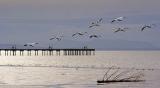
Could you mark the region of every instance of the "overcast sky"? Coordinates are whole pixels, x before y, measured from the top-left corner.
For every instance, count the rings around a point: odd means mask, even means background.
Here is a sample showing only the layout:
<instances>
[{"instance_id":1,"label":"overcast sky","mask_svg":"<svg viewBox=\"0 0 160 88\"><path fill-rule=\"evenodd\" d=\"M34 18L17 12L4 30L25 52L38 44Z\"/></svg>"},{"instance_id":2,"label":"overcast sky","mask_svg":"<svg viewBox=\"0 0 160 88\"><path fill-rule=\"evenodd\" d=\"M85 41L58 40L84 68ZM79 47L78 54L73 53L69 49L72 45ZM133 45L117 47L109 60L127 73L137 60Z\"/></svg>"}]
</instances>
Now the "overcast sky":
<instances>
[{"instance_id":1,"label":"overcast sky","mask_svg":"<svg viewBox=\"0 0 160 88\"><path fill-rule=\"evenodd\" d=\"M111 48L120 49L132 49L136 48L145 49L156 49L160 48L160 18L160 11L159 13L160 5L160 0L0 0L0 44L24 44L28 42L40 42L39 46L45 46L51 44L55 45L56 47L60 46L65 47L70 47L74 45L74 47L80 47L85 45L92 46L98 48L103 48L107 49ZM81 31L86 31L92 34L97 34L103 36L99 39L90 39L86 36L77 38L72 38L71 35L76 32L80 32ZM100 18L103 18L103 22L100 27L92 28L88 28L89 24L93 21L95 21ZM53 35L64 35L65 37L61 42L49 41L49 38ZM127 27L130 29L124 33L123 32L115 34L112 29L118 27ZM110 21L115 18L121 16L125 16L126 18L123 22L112 24L110 24ZM150 24L157 24L151 29L147 29L143 32L139 31L143 25L148 25Z\"/></svg>"}]
</instances>

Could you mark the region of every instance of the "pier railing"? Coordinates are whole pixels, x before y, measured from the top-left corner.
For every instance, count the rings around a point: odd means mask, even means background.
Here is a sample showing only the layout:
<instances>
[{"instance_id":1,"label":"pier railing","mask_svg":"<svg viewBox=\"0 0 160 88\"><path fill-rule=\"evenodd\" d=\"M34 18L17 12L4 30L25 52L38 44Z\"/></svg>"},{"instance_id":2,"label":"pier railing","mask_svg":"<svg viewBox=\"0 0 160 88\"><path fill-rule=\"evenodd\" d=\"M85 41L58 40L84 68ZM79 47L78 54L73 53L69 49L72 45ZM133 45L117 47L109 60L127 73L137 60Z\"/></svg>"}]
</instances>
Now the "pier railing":
<instances>
[{"instance_id":1,"label":"pier railing","mask_svg":"<svg viewBox=\"0 0 160 88\"><path fill-rule=\"evenodd\" d=\"M53 55L60 56L62 55L67 56L88 56L95 55L95 49L87 49L89 48L85 49L76 48L78 49L73 49L67 48L69 49L0 49L0 57L1 55L8 56L18 56L16 55L23 56L25 55L30 56L34 56L32 55L37 56L41 56L39 55L44 56L55 56Z\"/></svg>"}]
</instances>

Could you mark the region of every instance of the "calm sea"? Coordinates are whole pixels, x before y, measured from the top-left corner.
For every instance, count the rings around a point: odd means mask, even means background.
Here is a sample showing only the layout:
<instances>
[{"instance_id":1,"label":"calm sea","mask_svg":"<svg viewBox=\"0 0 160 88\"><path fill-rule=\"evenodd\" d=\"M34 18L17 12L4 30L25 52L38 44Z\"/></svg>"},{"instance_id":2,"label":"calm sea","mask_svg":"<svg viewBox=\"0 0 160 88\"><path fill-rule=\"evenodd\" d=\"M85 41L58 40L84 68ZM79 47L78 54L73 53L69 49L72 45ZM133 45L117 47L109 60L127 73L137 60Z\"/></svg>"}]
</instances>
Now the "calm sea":
<instances>
[{"instance_id":1,"label":"calm sea","mask_svg":"<svg viewBox=\"0 0 160 88\"><path fill-rule=\"evenodd\" d=\"M96 55L94 56L25 56L0 56L0 88L159 88L160 86L160 51L96 51ZM102 79L103 76L107 70L107 68L113 66L114 66L123 70L133 68L137 70L142 70L144 73L144 82L116 83L112 83L100 85L97 85L97 81L98 79Z\"/></svg>"}]
</instances>

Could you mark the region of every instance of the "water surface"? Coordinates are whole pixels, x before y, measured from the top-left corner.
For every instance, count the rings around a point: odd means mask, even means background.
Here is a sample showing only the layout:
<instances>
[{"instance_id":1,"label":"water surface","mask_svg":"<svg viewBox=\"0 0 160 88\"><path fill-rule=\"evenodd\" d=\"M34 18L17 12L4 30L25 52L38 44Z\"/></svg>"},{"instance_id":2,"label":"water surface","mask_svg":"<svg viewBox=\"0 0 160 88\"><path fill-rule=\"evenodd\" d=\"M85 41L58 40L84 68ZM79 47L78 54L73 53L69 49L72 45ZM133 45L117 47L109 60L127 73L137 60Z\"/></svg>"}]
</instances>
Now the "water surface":
<instances>
[{"instance_id":1,"label":"water surface","mask_svg":"<svg viewBox=\"0 0 160 88\"><path fill-rule=\"evenodd\" d=\"M22 56L1 56L0 59L0 88L159 88L160 86L160 61L159 59L160 55L160 51L96 51L96 55L94 56L26 56L28 55ZM146 82L133 83L135 82L129 83L113 83L101 85L97 85L96 81L102 78L106 71L108 67L110 67L113 66L120 67L122 70L134 68L138 70L143 70L145 74L144 78Z\"/></svg>"}]
</instances>

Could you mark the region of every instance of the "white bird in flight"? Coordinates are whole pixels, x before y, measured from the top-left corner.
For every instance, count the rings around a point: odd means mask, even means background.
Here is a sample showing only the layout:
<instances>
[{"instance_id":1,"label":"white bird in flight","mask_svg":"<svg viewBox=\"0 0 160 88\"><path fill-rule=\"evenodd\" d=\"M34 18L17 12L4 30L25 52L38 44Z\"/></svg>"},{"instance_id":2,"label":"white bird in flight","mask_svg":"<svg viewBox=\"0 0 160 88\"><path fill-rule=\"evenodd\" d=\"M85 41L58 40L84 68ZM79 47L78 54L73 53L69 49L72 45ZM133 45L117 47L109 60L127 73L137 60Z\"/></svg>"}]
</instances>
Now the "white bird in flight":
<instances>
[{"instance_id":1,"label":"white bird in flight","mask_svg":"<svg viewBox=\"0 0 160 88\"><path fill-rule=\"evenodd\" d=\"M95 35L91 35L89 36L90 40L92 38L98 38L102 36L98 35L93 34Z\"/></svg>"},{"instance_id":2,"label":"white bird in flight","mask_svg":"<svg viewBox=\"0 0 160 88\"><path fill-rule=\"evenodd\" d=\"M76 36L77 35L83 36L84 35L89 33L86 32L77 32L73 34L72 37Z\"/></svg>"},{"instance_id":3,"label":"white bird in flight","mask_svg":"<svg viewBox=\"0 0 160 88\"><path fill-rule=\"evenodd\" d=\"M119 17L114 19L110 22L113 23L117 21L122 21L127 17Z\"/></svg>"},{"instance_id":4,"label":"white bird in flight","mask_svg":"<svg viewBox=\"0 0 160 88\"><path fill-rule=\"evenodd\" d=\"M59 36L57 37L55 36L51 38L48 40L52 40L56 39L57 41L61 41L64 36Z\"/></svg>"},{"instance_id":5,"label":"white bird in flight","mask_svg":"<svg viewBox=\"0 0 160 88\"><path fill-rule=\"evenodd\" d=\"M116 28L118 29L114 29L114 33L116 33L121 31L122 32L126 32L127 29L130 29L128 28Z\"/></svg>"},{"instance_id":6,"label":"white bird in flight","mask_svg":"<svg viewBox=\"0 0 160 88\"><path fill-rule=\"evenodd\" d=\"M29 46L34 47L34 45L40 44L36 42L33 43L27 43L23 45L25 46Z\"/></svg>"},{"instance_id":7,"label":"white bird in flight","mask_svg":"<svg viewBox=\"0 0 160 88\"><path fill-rule=\"evenodd\" d=\"M90 28L94 27L95 26L100 26L100 22L101 23L103 19L101 17L98 21L94 22L93 21L89 27Z\"/></svg>"},{"instance_id":8,"label":"white bird in flight","mask_svg":"<svg viewBox=\"0 0 160 88\"><path fill-rule=\"evenodd\" d=\"M144 25L141 29L141 31L143 31L148 28L153 28L151 27L155 26L155 24L150 24L152 25Z\"/></svg>"}]
</instances>

